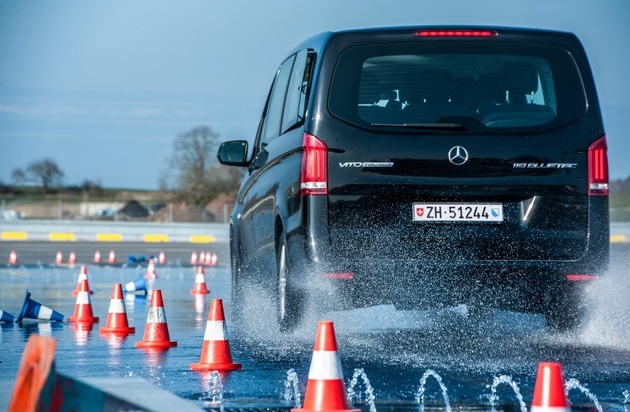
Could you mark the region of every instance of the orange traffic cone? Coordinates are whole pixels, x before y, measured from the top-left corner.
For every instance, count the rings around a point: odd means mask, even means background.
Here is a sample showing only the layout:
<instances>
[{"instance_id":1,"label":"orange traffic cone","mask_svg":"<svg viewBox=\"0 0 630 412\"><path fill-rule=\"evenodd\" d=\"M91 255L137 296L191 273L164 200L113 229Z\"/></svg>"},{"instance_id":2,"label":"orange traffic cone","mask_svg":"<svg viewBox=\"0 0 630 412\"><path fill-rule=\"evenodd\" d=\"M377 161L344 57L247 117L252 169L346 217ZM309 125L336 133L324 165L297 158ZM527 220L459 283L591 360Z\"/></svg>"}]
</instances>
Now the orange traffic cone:
<instances>
[{"instance_id":1,"label":"orange traffic cone","mask_svg":"<svg viewBox=\"0 0 630 412\"><path fill-rule=\"evenodd\" d=\"M24 348L14 385L12 394L9 401L7 412L33 411L45 409L53 409L53 394L59 385L55 368L55 356L57 341L53 338L32 334L29 338ZM2 398L6 401L5 394ZM62 394L59 398L64 399Z\"/></svg>"},{"instance_id":2,"label":"orange traffic cone","mask_svg":"<svg viewBox=\"0 0 630 412\"><path fill-rule=\"evenodd\" d=\"M561 365L559 363L547 362L541 362L538 366L538 370L532 403L531 412L570 412L570 406L566 395Z\"/></svg>"},{"instance_id":3,"label":"orange traffic cone","mask_svg":"<svg viewBox=\"0 0 630 412\"><path fill-rule=\"evenodd\" d=\"M18 260L16 252L13 250L12 250L9 255L8 263L10 266L14 266L18 265Z\"/></svg>"},{"instance_id":4,"label":"orange traffic cone","mask_svg":"<svg viewBox=\"0 0 630 412\"><path fill-rule=\"evenodd\" d=\"M229 341L227 337L227 328L225 322L225 318L221 299L213 299L208 316L201 353L200 362L190 364L191 370L202 371L208 370L227 371L240 370L243 366L239 363L234 363L230 352Z\"/></svg>"},{"instance_id":5,"label":"orange traffic cone","mask_svg":"<svg viewBox=\"0 0 630 412\"><path fill-rule=\"evenodd\" d=\"M192 294L200 294L205 295L211 292L207 289L205 278L205 274L204 270L202 266L198 266L195 282L194 288L189 292Z\"/></svg>"},{"instance_id":6,"label":"orange traffic cone","mask_svg":"<svg viewBox=\"0 0 630 412\"><path fill-rule=\"evenodd\" d=\"M59 251L56 253L55 262L54 260L55 265L59 265L63 264L63 256L61 251Z\"/></svg>"},{"instance_id":7,"label":"orange traffic cone","mask_svg":"<svg viewBox=\"0 0 630 412\"><path fill-rule=\"evenodd\" d=\"M153 258L150 258L148 264L147 271L145 274L145 279L155 279L158 277L155 268L155 264Z\"/></svg>"},{"instance_id":8,"label":"orange traffic cone","mask_svg":"<svg viewBox=\"0 0 630 412\"><path fill-rule=\"evenodd\" d=\"M204 251L201 251L199 254L199 264L204 265L205 263L206 255Z\"/></svg>"},{"instance_id":9,"label":"orange traffic cone","mask_svg":"<svg viewBox=\"0 0 630 412\"><path fill-rule=\"evenodd\" d=\"M115 265L116 263L116 257L115 252L114 250L110 250L108 257L107 263L110 265Z\"/></svg>"},{"instance_id":10,"label":"orange traffic cone","mask_svg":"<svg viewBox=\"0 0 630 412\"><path fill-rule=\"evenodd\" d=\"M76 289L72 292L73 296L77 296L80 289L81 284L82 280L88 280L87 273L87 267L83 264L80 269L80 272L78 276L77 284ZM89 294L93 294L93 290L88 290Z\"/></svg>"},{"instance_id":11,"label":"orange traffic cone","mask_svg":"<svg viewBox=\"0 0 630 412\"><path fill-rule=\"evenodd\" d=\"M77 296L75 308L73 316L68 318L68 322L98 322L99 318L94 316L93 314L91 302L89 294L89 287L87 279L81 281L79 289Z\"/></svg>"},{"instance_id":12,"label":"orange traffic cone","mask_svg":"<svg viewBox=\"0 0 630 412\"><path fill-rule=\"evenodd\" d=\"M190 261L190 265L194 266L197 265L197 254L194 250L191 254Z\"/></svg>"},{"instance_id":13,"label":"orange traffic cone","mask_svg":"<svg viewBox=\"0 0 630 412\"><path fill-rule=\"evenodd\" d=\"M101 254L99 250L96 250L94 254L93 263L98 265L99 264L101 263Z\"/></svg>"},{"instance_id":14,"label":"orange traffic cone","mask_svg":"<svg viewBox=\"0 0 630 412\"><path fill-rule=\"evenodd\" d=\"M218 264L218 257L217 253L212 253L211 258L211 266L217 266Z\"/></svg>"},{"instance_id":15,"label":"orange traffic cone","mask_svg":"<svg viewBox=\"0 0 630 412\"><path fill-rule=\"evenodd\" d=\"M358 412L360 409L349 409L341 364L338 353L333 321L320 321L311 362L304 400L303 409L292 409L292 411L349 411Z\"/></svg>"},{"instance_id":16,"label":"orange traffic cone","mask_svg":"<svg viewBox=\"0 0 630 412\"><path fill-rule=\"evenodd\" d=\"M74 251L71 251L69 255L68 261L69 265L73 265L76 264L76 255Z\"/></svg>"},{"instance_id":17,"label":"orange traffic cone","mask_svg":"<svg viewBox=\"0 0 630 412\"><path fill-rule=\"evenodd\" d=\"M100 333L109 333L124 334L135 333L135 327L130 327L128 323L125 304L123 298L122 287L122 283L115 283L113 289L112 296L109 307L107 319L105 327L100 327Z\"/></svg>"},{"instance_id":18,"label":"orange traffic cone","mask_svg":"<svg viewBox=\"0 0 630 412\"><path fill-rule=\"evenodd\" d=\"M164 265L166 264L166 260L165 253L162 251L160 251L158 257L158 264L160 265Z\"/></svg>"},{"instance_id":19,"label":"orange traffic cone","mask_svg":"<svg viewBox=\"0 0 630 412\"><path fill-rule=\"evenodd\" d=\"M177 346L177 341L170 341L170 339L161 290L157 289L152 293L149 311L142 341L136 341L136 347L151 348L164 348L164 349Z\"/></svg>"},{"instance_id":20,"label":"orange traffic cone","mask_svg":"<svg viewBox=\"0 0 630 412\"><path fill-rule=\"evenodd\" d=\"M204 264L207 266L211 266L212 258L212 253L208 251L205 255L205 259Z\"/></svg>"}]
</instances>

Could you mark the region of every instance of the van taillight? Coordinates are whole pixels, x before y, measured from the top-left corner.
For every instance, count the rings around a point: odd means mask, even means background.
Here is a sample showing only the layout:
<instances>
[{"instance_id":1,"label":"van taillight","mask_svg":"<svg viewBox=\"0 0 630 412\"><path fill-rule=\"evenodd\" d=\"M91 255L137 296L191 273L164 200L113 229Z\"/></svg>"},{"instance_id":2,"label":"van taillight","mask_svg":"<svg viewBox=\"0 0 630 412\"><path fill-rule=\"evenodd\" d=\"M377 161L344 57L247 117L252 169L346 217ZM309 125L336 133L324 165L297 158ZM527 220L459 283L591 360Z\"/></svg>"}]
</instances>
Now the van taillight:
<instances>
[{"instance_id":1,"label":"van taillight","mask_svg":"<svg viewBox=\"0 0 630 412\"><path fill-rule=\"evenodd\" d=\"M609 192L608 157L607 159L607 143L605 135L600 138L590 145L588 153L588 158L589 196L608 196Z\"/></svg>"},{"instance_id":2,"label":"van taillight","mask_svg":"<svg viewBox=\"0 0 630 412\"><path fill-rule=\"evenodd\" d=\"M305 133L303 140L303 148L301 178L301 195L328 195L327 184L328 177L327 173L328 153L327 146L321 141L311 134Z\"/></svg>"}]
</instances>

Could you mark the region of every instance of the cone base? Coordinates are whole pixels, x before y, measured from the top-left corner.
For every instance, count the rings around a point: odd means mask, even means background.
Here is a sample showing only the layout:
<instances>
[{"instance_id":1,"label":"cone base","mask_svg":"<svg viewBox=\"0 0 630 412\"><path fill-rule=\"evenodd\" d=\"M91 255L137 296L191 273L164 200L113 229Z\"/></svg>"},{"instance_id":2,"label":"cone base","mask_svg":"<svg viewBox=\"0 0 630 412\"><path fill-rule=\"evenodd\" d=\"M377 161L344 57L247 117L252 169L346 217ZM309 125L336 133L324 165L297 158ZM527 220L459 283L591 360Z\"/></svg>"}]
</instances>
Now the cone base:
<instances>
[{"instance_id":1,"label":"cone base","mask_svg":"<svg viewBox=\"0 0 630 412\"><path fill-rule=\"evenodd\" d=\"M135 344L136 347L149 348L153 347L156 348L168 348L177 346L177 342L175 341L165 341L161 342L145 341L137 341Z\"/></svg>"},{"instance_id":2,"label":"cone base","mask_svg":"<svg viewBox=\"0 0 630 412\"><path fill-rule=\"evenodd\" d=\"M326 412L359 412L362 410L358 409L348 409L344 410L326 410ZM311 409L291 409L291 412L319 412Z\"/></svg>"},{"instance_id":3,"label":"cone base","mask_svg":"<svg viewBox=\"0 0 630 412\"><path fill-rule=\"evenodd\" d=\"M233 371L242 369L242 364L238 363L190 363L190 369L194 371L207 371L211 370L222 371Z\"/></svg>"},{"instance_id":4,"label":"cone base","mask_svg":"<svg viewBox=\"0 0 630 412\"><path fill-rule=\"evenodd\" d=\"M206 291L200 290L196 290L194 289L189 292L193 295L203 295L208 294L211 292L208 290L204 290Z\"/></svg>"},{"instance_id":5,"label":"cone base","mask_svg":"<svg viewBox=\"0 0 630 412\"><path fill-rule=\"evenodd\" d=\"M146 279L155 279L159 276L155 275L151 275L145 274L144 277Z\"/></svg>"},{"instance_id":6,"label":"cone base","mask_svg":"<svg viewBox=\"0 0 630 412\"><path fill-rule=\"evenodd\" d=\"M99 321L99 317L86 317L88 318L82 317L83 318L75 317L68 317L68 322L85 323L98 323Z\"/></svg>"},{"instance_id":7,"label":"cone base","mask_svg":"<svg viewBox=\"0 0 630 412\"><path fill-rule=\"evenodd\" d=\"M101 333L124 334L130 334L135 333L135 327L109 327L105 326L100 328L99 331Z\"/></svg>"}]
</instances>

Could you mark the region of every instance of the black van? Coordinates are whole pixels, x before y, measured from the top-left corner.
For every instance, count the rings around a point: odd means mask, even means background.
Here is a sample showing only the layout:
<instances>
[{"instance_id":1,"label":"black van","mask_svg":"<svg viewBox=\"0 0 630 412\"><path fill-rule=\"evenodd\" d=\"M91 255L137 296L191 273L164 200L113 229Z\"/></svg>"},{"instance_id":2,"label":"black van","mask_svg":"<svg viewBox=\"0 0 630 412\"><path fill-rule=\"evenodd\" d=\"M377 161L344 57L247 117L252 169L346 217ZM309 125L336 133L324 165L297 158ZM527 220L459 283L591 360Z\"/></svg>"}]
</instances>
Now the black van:
<instances>
[{"instance_id":1,"label":"black van","mask_svg":"<svg viewBox=\"0 0 630 412\"><path fill-rule=\"evenodd\" d=\"M411 27L356 30L319 34L296 47L281 64L275 76L251 151L246 140L223 143L217 155L223 164L248 167L230 223L233 299L237 310L247 285L259 284L274 296L281 330L294 329L309 301L316 308L330 302L347 308L390 303L402 309L467 304L472 311L494 308L544 313L551 329L564 330L578 326L584 309L580 298L584 285L606 272L609 255L608 171L606 139L594 81L584 49L574 34L551 31L508 28Z\"/></svg>"}]
</instances>

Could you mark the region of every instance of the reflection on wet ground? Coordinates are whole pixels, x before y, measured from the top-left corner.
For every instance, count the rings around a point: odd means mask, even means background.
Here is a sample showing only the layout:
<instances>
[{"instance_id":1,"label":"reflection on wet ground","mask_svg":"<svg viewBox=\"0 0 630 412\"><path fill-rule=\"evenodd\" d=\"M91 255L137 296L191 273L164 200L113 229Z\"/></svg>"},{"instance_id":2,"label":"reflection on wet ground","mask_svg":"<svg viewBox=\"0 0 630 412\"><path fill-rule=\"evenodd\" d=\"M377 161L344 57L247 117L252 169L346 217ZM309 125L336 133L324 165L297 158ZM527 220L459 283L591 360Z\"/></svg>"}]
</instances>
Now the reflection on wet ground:
<instances>
[{"instance_id":1,"label":"reflection on wet ground","mask_svg":"<svg viewBox=\"0 0 630 412\"><path fill-rule=\"evenodd\" d=\"M574 379L595 395L605 410L630 411L630 327L628 323L630 286L622 266L613 269L610 277L593 286L589 296L591 303L590 321L581 333L557 335L549 333L542 316L496 311L475 319L469 317L465 306L438 310L398 312L387 306L326 314L334 321L346 383L354 382L353 399L363 401L363 410L371 409L366 402L373 395L378 410L418 410L417 398L423 376L430 370L441 378L451 406L490 409L491 399L499 409L521 410L511 382L517 387L528 405L531 399L538 361L557 361L562 363L566 380ZM289 408L295 405L297 395L304 393L318 319L311 317L294 334L282 335L275 332L272 307L263 294L257 293L245 303L247 316L238 324L230 318L229 270L224 267L206 269L206 281L211 294L196 296L189 293L195 282L195 269L188 267L158 267L153 287L162 291L170 336L178 345L166 351L136 348L135 342L142 340L150 300L144 295L126 294L125 301L129 324L136 327L135 335L119 336L98 333L107 318L113 282L127 283L144 274L146 268L116 268L89 266L88 271L94 315L100 317L100 323L91 325L60 323L1 324L0 333L0 380L14 380L24 344L31 334L50 335L58 341L56 367L59 372L76 377L143 378L184 398L194 400L207 409L217 408L222 398L225 408ZM0 268L0 309L16 315L22 305L27 288L33 299L67 316L72 315L76 299L72 294L77 282L78 268L36 267ZM243 370L220 375L189 370L190 363L199 361L211 298L224 298L230 343L234 360L243 364ZM444 407L445 399L437 380L427 374L422 392L427 407ZM577 389L570 392L571 403L593 408L593 401ZM495 385L500 376L504 384Z\"/></svg>"}]
</instances>

